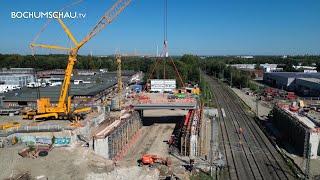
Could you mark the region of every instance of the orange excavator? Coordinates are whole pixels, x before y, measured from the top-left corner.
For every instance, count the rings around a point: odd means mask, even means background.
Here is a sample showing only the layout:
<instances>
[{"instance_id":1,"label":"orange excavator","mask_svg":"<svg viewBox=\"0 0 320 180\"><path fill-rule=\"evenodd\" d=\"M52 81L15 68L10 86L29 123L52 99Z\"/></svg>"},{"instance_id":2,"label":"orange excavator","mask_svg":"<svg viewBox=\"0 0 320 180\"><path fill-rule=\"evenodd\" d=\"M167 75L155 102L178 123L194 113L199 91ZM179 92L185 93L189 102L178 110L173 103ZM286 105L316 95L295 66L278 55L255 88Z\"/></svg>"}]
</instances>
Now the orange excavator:
<instances>
[{"instance_id":1,"label":"orange excavator","mask_svg":"<svg viewBox=\"0 0 320 180\"><path fill-rule=\"evenodd\" d=\"M168 158L162 158L156 155L150 154L146 154L144 155L143 155L141 159L138 160L139 166L148 165L150 167L154 166L155 164L159 164L169 166L171 165L171 160Z\"/></svg>"}]
</instances>

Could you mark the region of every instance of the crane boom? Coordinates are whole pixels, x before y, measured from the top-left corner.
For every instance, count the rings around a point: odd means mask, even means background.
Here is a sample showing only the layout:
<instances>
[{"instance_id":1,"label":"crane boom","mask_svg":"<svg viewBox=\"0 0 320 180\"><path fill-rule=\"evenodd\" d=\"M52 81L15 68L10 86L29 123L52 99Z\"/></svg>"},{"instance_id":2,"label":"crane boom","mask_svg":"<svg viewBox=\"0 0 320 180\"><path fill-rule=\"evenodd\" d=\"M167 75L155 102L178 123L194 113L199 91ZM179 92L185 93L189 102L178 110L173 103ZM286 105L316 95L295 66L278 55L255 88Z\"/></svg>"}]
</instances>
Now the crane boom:
<instances>
[{"instance_id":1,"label":"crane boom","mask_svg":"<svg viewBox=\"0 0 320 180\"><path fill-rule=\"evenodd\" d=\"M111 8L107 11L105 13L99 21L94 27L82 41L78 42L72 33L60 18L56 18L59 23L64 31L74 44L74 47L70 48L61 47L61 46L52 45L38 44L33 43L29 46L33 48L36 47L63 50L69 50L68 63L65 72L64 80L62 85L58 102L57 106L50 105L50 98L42 98L38 99L37 103L38 109L35 115L42 118L45 117L53 117L57 118L59 113L70 114L70 98L67 99L68 93L70 86L72 72L76 61L77 61L77 57L79 49L93 37L114 20L129 4L132 0L117 0Z\"/></svg>"},{"instance_id":2,"label":"crane boom","mask_svg":"<svg viewBox=\"0 0 320 180\"><path fill-rule=\"evenodd\" d=\"M90 32L79 44L80 47L87 42L98 33L115 19L126 7L130 4L131 0L118 0L102 17L99 21Z\"/></svg>"}]
</instances>

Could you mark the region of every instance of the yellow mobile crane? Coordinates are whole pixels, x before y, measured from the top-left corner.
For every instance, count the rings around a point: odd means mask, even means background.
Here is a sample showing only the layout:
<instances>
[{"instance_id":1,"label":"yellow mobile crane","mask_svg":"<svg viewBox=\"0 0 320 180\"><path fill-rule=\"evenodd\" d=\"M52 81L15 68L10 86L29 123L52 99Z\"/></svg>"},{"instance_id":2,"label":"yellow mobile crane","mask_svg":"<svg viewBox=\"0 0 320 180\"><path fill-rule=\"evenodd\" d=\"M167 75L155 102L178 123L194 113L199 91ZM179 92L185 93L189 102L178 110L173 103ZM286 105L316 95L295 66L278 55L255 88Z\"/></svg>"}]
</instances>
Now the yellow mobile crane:
<instances>
[{"instance_id":1,"label":"yellow mobile crane","mask_svg":"<svg viewBox=\"0 0 320 180\"><path fill-rule=\"evenodd\" d=\"M63 29L74 45L72 48L67 48L55 45L37 44L31 42L31 49L36 47L69 51L68 63L65 72L64 80L61 89L60 94L57 105L52 105L49 98L41 98L37 100L37 109L26 111L23 117L26 119L74 119L78 119L80 114L85 112L90 111L91 108L86 108L71 110L71 96L67 97L68 92L70 85L71 76L75 62L77 61L77 56L79 49L93 37L114 20L129 4L132 0L117 0L111 8L107 11L105 13L89 34L85 37L84 37L82 41L78 42L71 32L61 19L56 18L59 23Z\"/></svg>"}]
</instances>

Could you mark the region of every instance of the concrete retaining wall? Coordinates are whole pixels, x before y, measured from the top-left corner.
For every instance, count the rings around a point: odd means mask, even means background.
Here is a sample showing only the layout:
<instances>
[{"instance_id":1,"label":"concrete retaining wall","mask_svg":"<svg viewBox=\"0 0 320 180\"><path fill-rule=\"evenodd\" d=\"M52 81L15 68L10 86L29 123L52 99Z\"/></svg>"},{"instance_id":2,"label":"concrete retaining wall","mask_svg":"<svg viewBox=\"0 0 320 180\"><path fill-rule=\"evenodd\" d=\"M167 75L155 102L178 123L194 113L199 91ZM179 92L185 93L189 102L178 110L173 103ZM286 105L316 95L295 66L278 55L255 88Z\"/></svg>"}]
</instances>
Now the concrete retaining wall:
<instances>
[{"instance_id":1,"label":"concrete retaining wall","mask_svg":"<svg viewBox=\"0 0 320 180\"><path fill-rule=\"evenodd\" d=\"M120 124L111 131L103 138L99 137L98 139L94 137L92 141L92 145L94 152L108 159L114 159L118 157L123 151L125 149L123 149L128 143L136 132L141 128L142 124L141 119L138 113L139 112L134 111L130 116L125 119L122 119Z\"/></svg>"},{"instance_id":2,"label":"concrete retaining wall","mask_svg":"<svg viewBox=\"0 0 320 180\"><path fill-rule=\"evenodd\" d=\"M298 155L302 156L305 155L305 146L307 143L305 142L307 134L305 133L310 133L310 138L309 142L311 145L311 150L310 154L313 159L318 157L319 155L320 157L320 150L319 146L320 140L320 136L319 132L314 132L310 129L302 125L296 118L291 116L279 107L276 107L272 110L273 114L273 124L279 131L281 135L281 141L285 141L289 143L294 148Z\"/></svg>"}]
</instances>

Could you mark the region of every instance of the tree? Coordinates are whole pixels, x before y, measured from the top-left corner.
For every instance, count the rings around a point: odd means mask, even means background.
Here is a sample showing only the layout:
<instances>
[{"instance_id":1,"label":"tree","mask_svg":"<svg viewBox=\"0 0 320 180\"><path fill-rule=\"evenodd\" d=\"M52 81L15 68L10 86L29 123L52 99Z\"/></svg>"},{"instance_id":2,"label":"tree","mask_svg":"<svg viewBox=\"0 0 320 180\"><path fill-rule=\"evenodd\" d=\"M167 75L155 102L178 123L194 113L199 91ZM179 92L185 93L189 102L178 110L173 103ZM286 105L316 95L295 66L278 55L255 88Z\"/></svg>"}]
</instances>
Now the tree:
<instances>
[{"instance_id":1,"label":"tree","mask_svg":"<svg viewBox=\"0 0 320 180\"><path fill-rule=\"evenodd\" d=\"M289 63L286 63L283 69L284 71L289 72L294 72L297 70L293 67L293 63L290 61L287 62Z\"/></svg>"}]
</instances>

